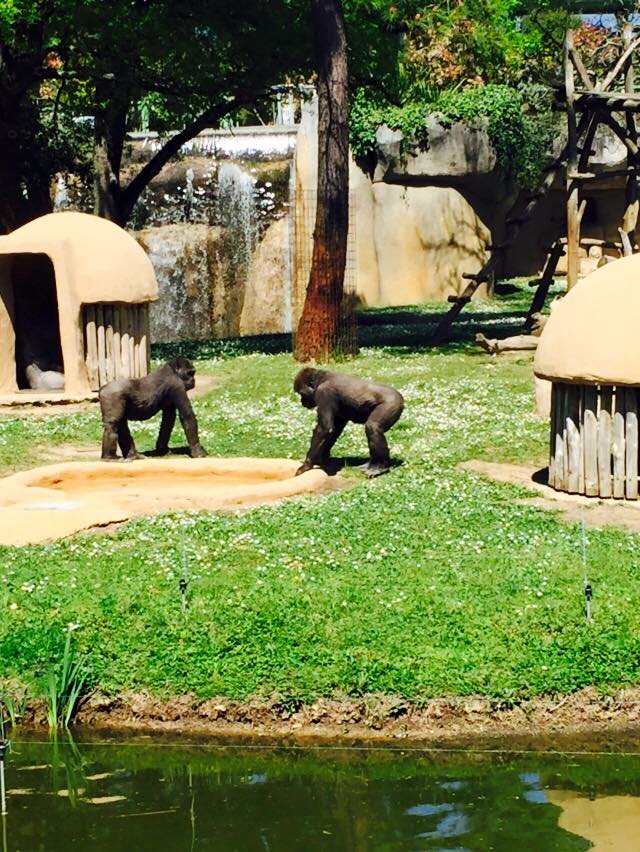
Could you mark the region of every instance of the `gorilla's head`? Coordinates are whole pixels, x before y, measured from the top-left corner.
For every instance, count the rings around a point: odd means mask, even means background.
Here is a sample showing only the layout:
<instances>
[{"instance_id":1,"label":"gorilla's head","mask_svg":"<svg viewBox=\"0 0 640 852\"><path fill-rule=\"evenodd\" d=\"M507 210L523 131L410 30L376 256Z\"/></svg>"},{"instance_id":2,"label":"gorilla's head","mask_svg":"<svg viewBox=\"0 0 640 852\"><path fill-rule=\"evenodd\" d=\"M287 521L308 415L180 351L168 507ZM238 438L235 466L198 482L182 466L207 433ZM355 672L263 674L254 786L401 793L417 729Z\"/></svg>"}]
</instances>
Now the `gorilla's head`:
<instances>
[{"instance_id":1,"label":"gorilla's head","mask_svg":"<svg viewBox=\"0 0 640 852\"><path fill-rule=\"evenodd\" d=\"M182 381L187 391L193 389L195 385L195 375L196 371L190 360L181 356L178 356L167 363Z\"/></svg>"},{"instance_id":2,"label":"gorilla's head","mask_svg":"<svg viewBox=\"0 0 640 852\"><path fill-rule=\"evenodd\" d=\"M304 368L299 371L294 380L293 388L295 393L299 394L301 404L308 409L316 408L315 391L321 371L311 368Z\"/></svg>"}]
</instances>

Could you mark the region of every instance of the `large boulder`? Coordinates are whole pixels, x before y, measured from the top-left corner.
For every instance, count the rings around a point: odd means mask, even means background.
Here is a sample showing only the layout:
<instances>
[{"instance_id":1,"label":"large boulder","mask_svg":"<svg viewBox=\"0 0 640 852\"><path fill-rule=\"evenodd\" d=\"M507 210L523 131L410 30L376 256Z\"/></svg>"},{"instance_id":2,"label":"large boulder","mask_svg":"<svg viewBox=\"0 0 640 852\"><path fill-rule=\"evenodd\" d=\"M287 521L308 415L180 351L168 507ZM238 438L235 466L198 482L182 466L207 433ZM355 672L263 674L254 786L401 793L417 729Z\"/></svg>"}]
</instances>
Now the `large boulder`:
<instances>
[{"instance_id":1,"label":"large boulder","mask_svg":"<svg viewBox=\"0 0 640 852\"><path fill-rule=\"evenodd\" d=\"M287 260L289 253L290 229L288 217L283 217L270 224L253 254L247 275L242 310L239 323L239 334L244 335L287 332L291 330L291 313L292 309L291 274Z\"/></svg>"},{"instance_id":2,"label":"large boulder","mask_svg":"<svg viewBox=\"0 0 640 852\"><path fill-rule=\"evenodd\" d=\"M374 175L374 181L394 182L398 181L410 183L420 179L426 183L438 178L457 178L492 174L496 168L497 160L495 151L485 129L481 127L472 127L461 122L456 123L449 127L443 126L433 114L427 117L428 145L424 150L412 145L406 155L402 150L403 132L391 130L384 125L379 128L376 135L378 151L378 160Z\"/></svg>"}]
</instances>

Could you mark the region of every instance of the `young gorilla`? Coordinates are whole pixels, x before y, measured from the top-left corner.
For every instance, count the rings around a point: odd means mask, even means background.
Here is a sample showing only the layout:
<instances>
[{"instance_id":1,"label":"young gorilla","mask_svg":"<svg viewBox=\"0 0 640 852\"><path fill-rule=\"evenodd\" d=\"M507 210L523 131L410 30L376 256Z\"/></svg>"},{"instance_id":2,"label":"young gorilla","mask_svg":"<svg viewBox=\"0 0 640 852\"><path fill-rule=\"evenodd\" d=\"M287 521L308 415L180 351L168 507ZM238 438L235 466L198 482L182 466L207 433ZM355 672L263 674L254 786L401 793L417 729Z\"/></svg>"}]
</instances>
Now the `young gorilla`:
<instances>
[{"instance_id":1,"label":"young gorilla","mask_svg":"<svg viewBox=\"0 0 640 852\"><path fill-rule=\"evenodd\" d=\"M301 474L316 465L325 467L329 461L331 449L340 436L348 421L364 424L371 458L362 468L367 476L372 477L388 472L390 465L390 456L385 434L398 420L403 410L404 402L402 395L392 387L343 374L310 368L304 368L295 376L294 391L300 395L301 404L310 410L317 406L317 421L305 461L295 474Z\"/></svg>"},{"instance_id":2,"label":"young gorilla","mask_svg":"<svg viewBox=\"0 0 640 852\"><path fill-rule=\"evenodd\" d=\"M162 419L155 450L157 455L165 455L169 449L169 441L175 422L177 409L189 446L191 457L203 457L208 455L199 442L197 422L186 392L195 386L195 369L190 361L183 357L177 357L143 378L122 378L111 381L100 389L99 395L104 429L102 447L102 460L116 460L117 444L119 445L124 459L143 458L137 452L128 425L129 420L143 421L149 419L162 409Z\"/></svg>"}]
</instances>

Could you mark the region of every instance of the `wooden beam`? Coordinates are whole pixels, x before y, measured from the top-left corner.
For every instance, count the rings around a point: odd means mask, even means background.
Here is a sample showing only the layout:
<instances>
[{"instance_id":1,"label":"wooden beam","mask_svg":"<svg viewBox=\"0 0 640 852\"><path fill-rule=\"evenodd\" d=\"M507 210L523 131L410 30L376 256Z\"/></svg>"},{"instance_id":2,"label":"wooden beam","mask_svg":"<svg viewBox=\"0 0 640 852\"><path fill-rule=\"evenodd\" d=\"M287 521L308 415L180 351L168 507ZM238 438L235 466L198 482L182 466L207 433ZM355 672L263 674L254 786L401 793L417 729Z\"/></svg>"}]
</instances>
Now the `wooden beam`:
<instances>
[{"instance_id":1,"label":"wooden beam","mask_svg":"<svg viewBox=\"0 0 640 852\"><path fill-rule=\"evenodd\" d=\"M525 321L525 328L531 328L533 315L542 310L556 270L559 259L563 255L565 250L562 242L558 240L551 248L535 293Z\"/></svg>"},{"instance_id":2,"label":"wooden beam","mask_svg":"<svg viewBox=\"0 0 640 852\"><path fill-rule=\"evenodd\" d=\"M578 138L575 104L575 73L573 64L570 59L571 52L574 48L574 34L572 30L568 30L565 39L565 83L567 122L568 133L567 138L568 154L566 188L567 196L567 290L571 289L578 282L579 260L580 219L579 212L579 184L569 178L570 173L580 172L577 148ZM590 144L584 147L589 148Z\"/></svg>"},{"instance_id":3,"label":"wooden beam","mask_svg":"<svg viewBox=\"0 0 640 852\"><path fill-rule=\"evenodd\" d=\"M611 85L617 77L624 69L627 61L633 54L638 47L640 47L640 38L637 38L626 45L625 49L613 68L598 87L599 91L605 92Z\"/></svg>"},{"instance_id":4,"label":"wooden beam","mask_svg":"<svg viewBox=\"0 0 640 852\"><path fill-rule=\"evenodd\" d=\"M589 74L578 51L574 47L569 54L570 58L582 81L588 91L592 91L594 87Z\"/></svg>"},{"instance_id":5,"label":"wooden beam","mask_svg":"<svg viewBox=\"0 0 640 852\"><path fill-rule=\"evenodd\" d=\"M585 99L589 99L594 101L614 104L616 102L623 100L628 100L633 103L640 102L640 94L633 91L608 92L604 92L592 90L588 90L576 89L575 93L576 98Z\"/></svg>"},{"instance_id":6,"label":"wooden beam","mask_svg":"<svg viewBox=\"0 0 640 852\"><path fill-rule=\"evenodd\" d=\"M635 241L635 231L637 226L639 207L637 176L637 172L634 168L629 174L626 184L625 195L625 211L620 232L625 251L631 253L631 247ZM627 94L634 94L635 84L635 78L632 57L630 56L625 65L625 89ZM635 118L627 111L625 117L627 133L629 137L637 146L638 139ZM624 23L622 35L625 46L631 45L633 33L633 23L629 20ZM628 246L624 243L626 238Z\"/></svg>"}]
</instances>

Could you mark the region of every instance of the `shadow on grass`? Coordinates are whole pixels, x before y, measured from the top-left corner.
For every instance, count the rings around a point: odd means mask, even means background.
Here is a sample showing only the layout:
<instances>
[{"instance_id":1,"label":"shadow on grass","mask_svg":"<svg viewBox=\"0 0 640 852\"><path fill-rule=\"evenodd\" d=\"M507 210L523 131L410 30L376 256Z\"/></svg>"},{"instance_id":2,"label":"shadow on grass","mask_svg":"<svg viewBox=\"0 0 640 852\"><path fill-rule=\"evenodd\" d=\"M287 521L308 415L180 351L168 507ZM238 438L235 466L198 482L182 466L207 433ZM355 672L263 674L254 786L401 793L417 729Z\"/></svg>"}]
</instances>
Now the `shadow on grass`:
<instances>
[{"instance_id":1,"label":"shadow on grass","mask_svg":"<svg viewBox=\"0 0 640 852\"><path fill-rule=\"evenodd\" d=\"M526 315L524 310L499 311L493 310L463 312L448 330L444 340L436 347L432 347L430 340L449 306L444 304L430 310L428 306L401 308L367 309L358 313L358 341L361 348L380 348L399 355L425 351L434 348L444 351L455 351L461 347L475 346L475 335L480 332L489 338L504 337L521 331ZM152 344L152 356L158 360L166 360L180 355L196 360L230 358L250 354L279 354L292 352L292 334L271 334L219 339L195 340L172 343Z\"/></svg>"},{"instance_id":2,"label":"shadow on grass","mask_svg":"<svg viewBox=\"0 0 640 852\"><path fill-rule=\"evenodd\" d=\"M349 456L347 457L332 457L327 465L324 469L329 476L333 476L342 471L352 470L356 471L370 460L368 456ZM390 471L404 464L404 460L400 459L392 459L390 463Z\"/></svg>"},{"instance_id":3,"label":"shadow on grass","mask_svg":"<svg viewBox=\"0 0 640 852\"><path fill-rule=\"evenodd\" d=\"M545 467L536 471L532 476L532 479L535 483L547 486L549 485L549 468Z\"/></svg>"}]
</instances>

